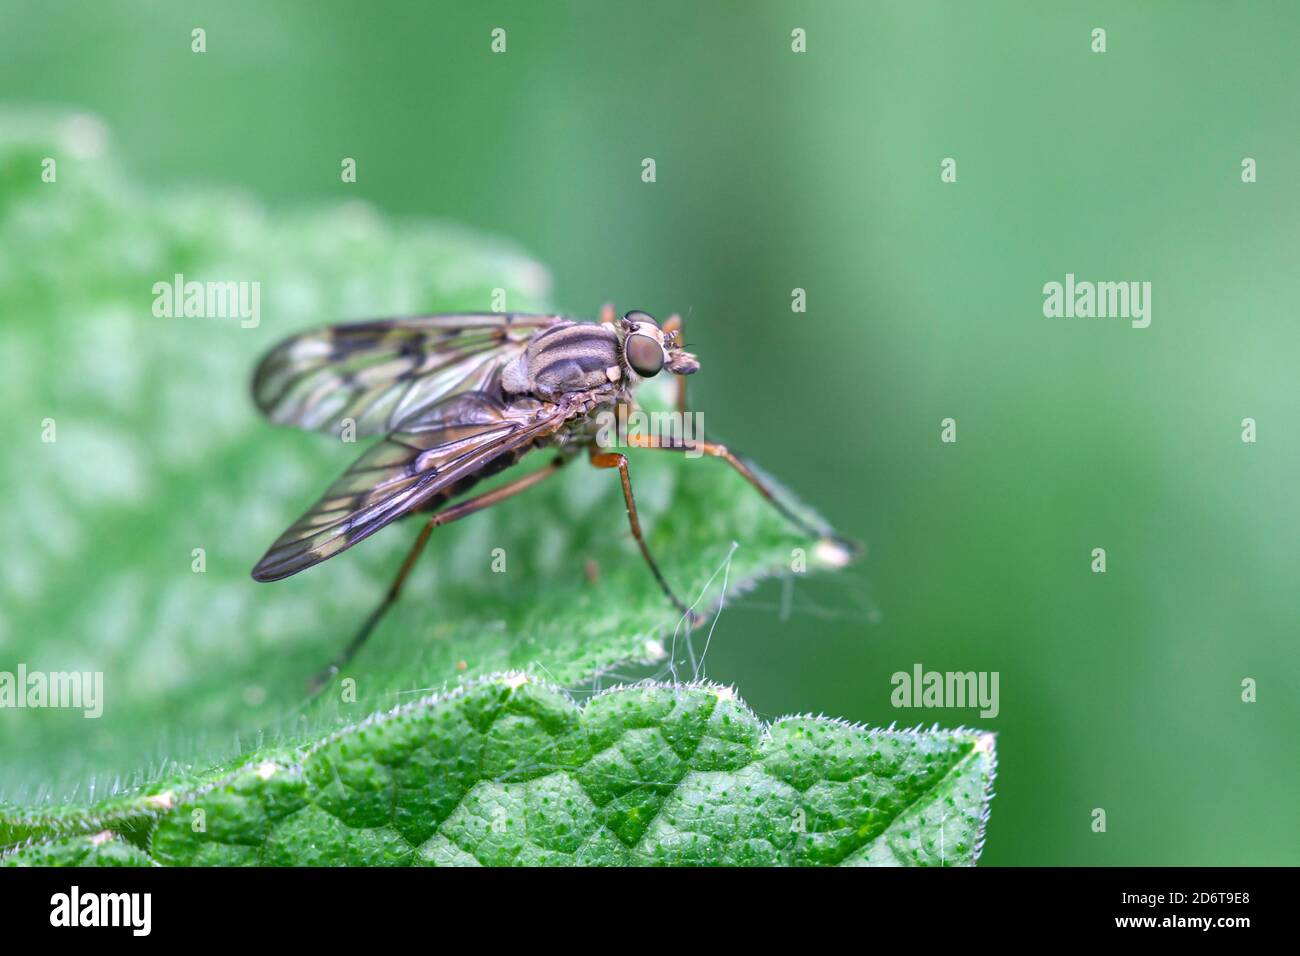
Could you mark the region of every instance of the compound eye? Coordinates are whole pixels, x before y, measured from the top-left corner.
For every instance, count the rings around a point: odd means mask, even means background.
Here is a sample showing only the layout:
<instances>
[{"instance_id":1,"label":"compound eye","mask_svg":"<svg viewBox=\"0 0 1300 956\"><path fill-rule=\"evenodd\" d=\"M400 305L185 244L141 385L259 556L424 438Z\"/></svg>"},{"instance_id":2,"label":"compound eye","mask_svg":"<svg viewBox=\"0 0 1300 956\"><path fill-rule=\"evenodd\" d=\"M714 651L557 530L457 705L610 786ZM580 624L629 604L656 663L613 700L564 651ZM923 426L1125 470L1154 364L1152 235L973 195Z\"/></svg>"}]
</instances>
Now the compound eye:
<instances>
[{"instance_id":1,"label":"compound eye","mask_svg":"<svg viewBox=\"0 0 1300 956\"><path fill-rule=\"evenodd\" d=\"M641 324L648 324L657 327L657 322L649 313L638 310L634 310L626 313L624 317L624 321L634 327Z\"/></svg>"},{"instance_id":2,"label":"compound eye","mask_svg":"<svg viewBox=\"0 0 1300 956\"><path fill-rule=\"evenodd\" d=\"M664 363L664 355L662 347L655 339L648 335L634 333L627 336L624 348L627 362L636 374L644 378L654 377L662 368Z\"/></svg>"}]
</instances>

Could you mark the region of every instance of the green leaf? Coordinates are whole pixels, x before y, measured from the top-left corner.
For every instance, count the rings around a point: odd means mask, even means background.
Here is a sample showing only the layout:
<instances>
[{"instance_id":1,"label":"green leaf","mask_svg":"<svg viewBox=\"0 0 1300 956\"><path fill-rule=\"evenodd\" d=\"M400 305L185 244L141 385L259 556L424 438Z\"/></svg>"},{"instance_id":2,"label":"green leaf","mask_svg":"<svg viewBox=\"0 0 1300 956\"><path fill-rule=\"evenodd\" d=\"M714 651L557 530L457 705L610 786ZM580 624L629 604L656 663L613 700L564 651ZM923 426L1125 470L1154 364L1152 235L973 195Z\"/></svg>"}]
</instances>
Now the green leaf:
<instances>
[{"instance_id":1,"label":"green leaf","mask_svg":"<svg viewBox=\"0 0 1300 956\"><path fill-rule=\"evenodd\" d=\"M301 751L277 751L210 781L153 796L146 821L123 815L150 859L165 865L958 865L974 863L980 851L995 761L991 735L974 732L870 730L823 718L789 717L765 727L727 688L709 684L631 686L596 695L581 709L564 691L517 673L482 680L370 719ZM10 861L51 860L53 851L43 848L19 851Z\"/></svg>"},{"instance_id":2,"label":"green leaf","mask_svg":"<svg viewBox=\"0 0 1300 956\"><path fill-rule=\"evenodd\" d=\"M156 865L147 853L110 831L103 831L98 834L86 834L63 838L57 838L23 847L13 852L0 856L0 866L17 867L83 867L87 866L106 867L132 867Z\"/></svg>"},{"instance_id":3,"label":"green leaf","mask_svg":"<svg viewBox=\"0 0 1300 956\"><path fill-rule=\"evenodd\" d=\"M335 688L313 700L304 695L305 680L334 655L380 598L419 527L402 521L342 556L286 581L260 586L247 575L264 549L359 452L361 446L266 424L248 399L248 378L260 354L290 332L339 320L489 306L497 289L517 311L549 307L547 271L511 245L445 224L394 222L355 199L304 211L270 211L234 192L140 188L113 170L95 120L0 115L0 243L13 253L0 259L0 435L7 452L0 469L9 500L0 513L0 542L11 559L0 565L0 671L102 673L102 715L87 717L83 709L5 708L0 714L0 848L20 849L7 860L114 860L118 844L91 839L106 829L164 862L414 861L456 819L470 828L477 800L505 800L480 773L507 782L531 739L538 748L578 745L567 732L588 718L532 682L519 701L537 699L537 713L497 719L487 675L522 672L570 688L639 661L671 674L695 652L631 542L617 477L577 462L527 494L437 531L400 601ZM648 540L673 586L705 612L769 574L788 573L801 549L813 570L826 551L791 526L720 460L632 451L632 475ZM661 828L687 813L671 800L696 782L674 737L694 726L648 726L621 741L611 780L644 772L661 782L597 800L602 780L580 776L605 757L546 751L601 809L601 843L583 850L602 862L639 859L649 822ZM259 319L158 317L155 284L184 281L260 283ZM877 862L881 851L843 836L792 841L772 860ZM708 858L684 824L644 850L658 859ZM208 840L180 834L179 800L214 799ZM915 805L900 817L890 848L948 828ZM536 786L523 792L520 813L548 814L561 828L570 789L550 795ZM427 704L394 721L370 717L442 689L460 704ZM460 722L416 749L411 719ZM391 791L400 770L419 784L394 806L373 795ZM701 831L716 848L730 808L718 806L718 818ZM829 823L854 800L841 793L815 819ZM726 773L758 772L753 742L735 744L749 759ZM940 850L943 859L973 859L974 837L965 833L965 850ZM266 782L246 769L251 763L283 768ZM699 738L708 753L726 751L725 735ZM44 157L58 160L56 181L41 181ZM333 784L311 769L338 764Z\"/></svg>"}]
</instances>

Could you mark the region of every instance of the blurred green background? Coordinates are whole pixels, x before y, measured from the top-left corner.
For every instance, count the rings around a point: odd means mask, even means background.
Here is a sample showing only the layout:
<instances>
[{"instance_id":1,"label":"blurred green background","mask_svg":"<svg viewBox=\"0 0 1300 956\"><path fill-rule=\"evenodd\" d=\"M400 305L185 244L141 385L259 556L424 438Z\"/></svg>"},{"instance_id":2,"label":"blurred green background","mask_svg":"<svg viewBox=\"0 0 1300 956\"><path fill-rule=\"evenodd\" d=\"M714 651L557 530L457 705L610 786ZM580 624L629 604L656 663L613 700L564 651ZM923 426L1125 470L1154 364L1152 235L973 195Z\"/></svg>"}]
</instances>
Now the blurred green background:
<instances>
[{"instance_id":1,"label":"blurred green background","mask_svg":"<svg viewBox=\"0 0 1300 956\"><path fill-rule=\"evenodd\" d=\"M399 217L437 217L512 238L553 269L557 307L592 315L602 302L688 315L687 336L705 366L691 384L710 431L754 456L870 550L867 560L841 576L767 585L729 605L711 641L707 668L767 717L812 710L874 724L965 723L999 732L1000 773L984 864L1275 864L1300 862L1297 665L1300 413L1297 241L1300 237L1300 64L1293 51L1300 10L1287 3L1008 4L815 2L273 4L269 3L6 3L0 13L0 90L6 103L87 109L105 118L124 166L143 185L226 184L280 209L357 197ZM1142 331L1121 320L1044 318L1041 286L1070 272L1087 279L1151 281L1154 321ZM999 671L1002 712L892 709L890 675L919 661L928 669ZM358 182L340 183L341 157L357 158ZM1092 548L1107 548L1108 573L1090 573ZM939 442L943 418L958 420L958 443ZM507 29L507 53L488 51L493 27ZM1107 29L1107 53L1089 52L1092 28ZM1258 160L1258 183L1241 183L1242 158ZM1257 419L1259 443L1241 442L1240 421ZM207 54L189 51L193 27L207 30ZM1259 680L1258 703L1240 701L1245 677ZM943 158L957 159L957 183L940 183ZM792 28L807 30L807 53L791 53ZM656 159L657 183L640 181L642 158ZM794 287L807 289L807 313L791 313ZM1090 831L1094 807L1107 810L1107 833Z\"/></svg>"}]
</instances>

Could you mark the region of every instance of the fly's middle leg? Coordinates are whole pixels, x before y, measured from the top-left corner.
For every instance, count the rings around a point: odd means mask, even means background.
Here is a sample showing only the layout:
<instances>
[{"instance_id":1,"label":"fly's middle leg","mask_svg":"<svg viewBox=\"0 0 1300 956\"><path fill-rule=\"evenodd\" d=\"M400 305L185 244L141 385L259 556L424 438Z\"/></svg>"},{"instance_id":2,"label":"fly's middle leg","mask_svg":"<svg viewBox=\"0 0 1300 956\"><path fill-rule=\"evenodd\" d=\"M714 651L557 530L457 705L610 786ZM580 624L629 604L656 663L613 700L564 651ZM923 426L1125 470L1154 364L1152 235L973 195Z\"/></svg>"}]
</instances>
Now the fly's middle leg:
<instances>
[{"instance_id":1,"label":"fly's middle leg","mask_svg":"<svg viewBox=\"0 0 1300 956\"><path fill-rule=\"evenodd\" d=\"M660 588L683 617L687 627L691 629L698 621L697 616L674 592L666 580L650 551L643 534L631 485L627 457L618 452L599 452L594 445L590 451L590 461L595 467L603 469L618 469L632 533L645 560Z\"/></svg>"}]
</instances>

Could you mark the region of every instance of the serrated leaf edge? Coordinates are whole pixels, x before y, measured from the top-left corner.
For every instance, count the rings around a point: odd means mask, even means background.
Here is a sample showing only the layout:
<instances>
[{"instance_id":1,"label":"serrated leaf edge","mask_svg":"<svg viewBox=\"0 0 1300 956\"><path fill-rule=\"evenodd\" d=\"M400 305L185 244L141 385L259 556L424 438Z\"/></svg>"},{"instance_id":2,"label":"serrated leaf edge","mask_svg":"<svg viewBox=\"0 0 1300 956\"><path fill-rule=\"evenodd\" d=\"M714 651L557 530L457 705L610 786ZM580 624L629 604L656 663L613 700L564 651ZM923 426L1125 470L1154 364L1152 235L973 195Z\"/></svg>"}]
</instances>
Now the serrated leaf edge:
<instances>
[{"instance_id":1,"label":"serrated leaf edge","mask_svg":"<svg viewBox=\"0 0 1300 956\"><path fill-rule=\"evenodd\" d=\"M140 824L149 827L179 803L197 800L243 776L271 764L299 773L310 756L339 740L402 715L452 701L483 685L502 684L515 688L530 683L561 696L579 710L585 709L568 689L540 679L528 671L512 670L484 676L371 714L291 752L298 756L292 761L285 760L283 754L250 759L231 770L179 793L167 789L135 798L116 811L44 817L39 825L47 831L0 849L0 860L21 850L78 836L94 836L122 839L116 828ZM990 760L971 862L977 862L984 848L997 768L996 733L967 727L942 728L937 724L898 728L894 722L886 727L874 727L840 718L807 712L789 714L761 724L761 740L772 741L772 729L791 720L813 720L871 736L917 736L933 734L975 738L975 749L954 766L958 766L980 752ZM709 691L754 713L733 686L706 679L679 682L647 681L615 684L590 696L587 701L632 690ZM10 818L22 821L21 813Z\"/></svg>"}]
</instances>

